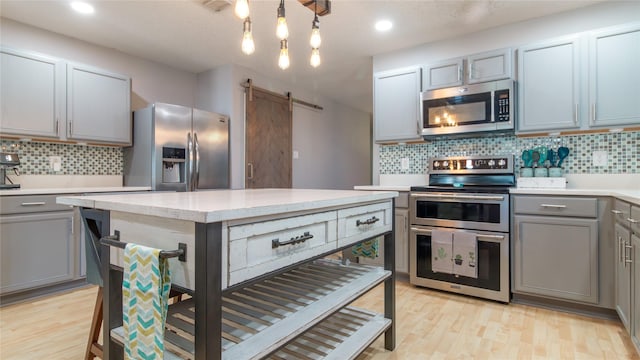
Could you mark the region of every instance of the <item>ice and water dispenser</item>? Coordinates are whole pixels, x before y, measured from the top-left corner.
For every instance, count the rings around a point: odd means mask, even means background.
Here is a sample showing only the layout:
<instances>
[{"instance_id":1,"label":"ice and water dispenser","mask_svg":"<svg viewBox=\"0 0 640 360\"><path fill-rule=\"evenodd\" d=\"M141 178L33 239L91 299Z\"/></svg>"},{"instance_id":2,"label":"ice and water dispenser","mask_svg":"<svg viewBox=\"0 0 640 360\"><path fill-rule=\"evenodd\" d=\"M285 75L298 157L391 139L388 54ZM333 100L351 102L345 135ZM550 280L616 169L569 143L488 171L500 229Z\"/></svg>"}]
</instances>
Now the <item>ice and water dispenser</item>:
<instances>
[{"instance_id":1,"label":"ice and water dispenser","mask_svg":"<svg viewBox=\"0 0 640 360\"><path fill-rule=\"evenodd\" d=\"M163 157L162 164L163 162L162 181L164 183L185 183L186 179L185 178L186 152L184 148L163 147L162 150Z\"/></svg>"}]
</instances>

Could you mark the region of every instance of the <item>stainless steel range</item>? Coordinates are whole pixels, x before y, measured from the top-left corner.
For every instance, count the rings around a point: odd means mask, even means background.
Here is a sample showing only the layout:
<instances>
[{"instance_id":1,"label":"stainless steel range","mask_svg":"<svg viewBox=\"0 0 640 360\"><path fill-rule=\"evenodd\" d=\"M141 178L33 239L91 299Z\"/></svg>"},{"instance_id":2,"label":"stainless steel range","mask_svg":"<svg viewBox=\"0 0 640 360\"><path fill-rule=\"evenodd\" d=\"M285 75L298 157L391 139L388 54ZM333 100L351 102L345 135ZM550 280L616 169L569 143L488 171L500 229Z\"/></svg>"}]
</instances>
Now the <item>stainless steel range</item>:
<instances>
[{"instance_id":1,"label":"stainless steel range","mask_svg":"<svg viewBox=\"0 0 640 360\"><path fill-rule=\"evenodd\" d=\"M434 158L429 159L429 186L411 188L410 212L410 282L415 285L454 292L509 303L509 188L515 185L514 156L470 156L466 157Z\"/></svg>"}]
</instances>

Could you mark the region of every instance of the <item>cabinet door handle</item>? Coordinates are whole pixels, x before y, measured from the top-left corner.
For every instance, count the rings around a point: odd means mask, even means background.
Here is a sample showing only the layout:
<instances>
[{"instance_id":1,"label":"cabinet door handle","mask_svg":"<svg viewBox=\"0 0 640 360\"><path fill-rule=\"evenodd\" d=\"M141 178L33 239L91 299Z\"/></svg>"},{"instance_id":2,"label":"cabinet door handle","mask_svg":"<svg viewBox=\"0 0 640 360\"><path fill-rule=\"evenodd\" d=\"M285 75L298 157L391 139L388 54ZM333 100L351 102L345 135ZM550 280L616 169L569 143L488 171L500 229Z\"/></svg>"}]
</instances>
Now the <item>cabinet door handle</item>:
<instances>
[{"instance_id":1,"label":"cabinet door handle","mask_svg":"<svg viewBox=\"0 0 640 360\"><path fill-rule=\"evenodd\" d=\"M594 125L595 124L596 116L596 103L593 103L592 105L591 114L590 125Z\"/></svg>"},{"instance_id":2,"label":"cabinet door handle","mask_svg":"<svg viewBox=\"0 0 640 360\"><path fill-rule=\"evenodd\" d=\"M580 105L576 103L575 105L574 114L574 125L578 126L579 107L579 106Z\"/></svg>"},{"instance_id":3,"label":"cabinet door handle","mask_svg":"<svg viewBox=\"0 0 640 360\"><path fill-rule=\"evenodd\" d=\"M356 221L356 226L365 225L370 225L375 223L379 221L380 219L374 216L369 219L363 221L359 220Z\"/></svg>"},{"instance_id":4,"label":"cabinet door handle","mask_svg":"<svg viewBox=\"0 0 640 360\"><path fill-rule=\"evenodd\" d=\"M628 221L633 224L639 223L640 221L632 218L627 218Z\"/></svg>"},{"instance_id":5,"label":"cabinet door handle","mask_svg":"<svg viewBox=\"0 0 640 360\"><path fill-rule=\"evenodd\" d=\"M290 238L290 240L282 242L281 243L279 239L273 239L272 242L272 249L279 248L277 247L288 245L292 245L300 243L304 243L305 241L313 238L314 236L312 235L308 232L304 232L304 234L300 236Z\"/></svg>"},{"instance_id":6,"label":"cabinet door handle","mask_svg":"<svg viewBox=\"0 0 640 360\"><path fill-rule=\"evenodd\" d=\"M562 208L566 208L568 206L564 205L548 204L542 204L539 206L547 208L558 208L558 209Z\"/></svg>"},{"instance_id":7,"label":"cabinet door handle","mask_svg":"<svg viewBox=\"0 0 640 360\"><path fill-rule=\"evenodd\" d=\"M69 136L72 136L72 132L73 128L72 125L72 121L69 121Z\"/></svg>"},{"instance_id":8,"label":"cabinet door handle","mask_svg":"<svg viewBox=\"0 0 640 360\"><path fill-rule=\"evenodd\" d=\"M20 204L22 205L20 206L39 206L46 205L46 202L25 202Z\"/></svg>"},{"instance_id":9,"label":"cabinet door handle","mask_svg":"<svg viewBox=\"0 0 640 360\"><path fill-rule=\"evenodd\" d=\"M55 123L56 131L56 135L59 135L59 120L60 119L56 118L56 125Z\"/></svg>"},{"instance_id":10,"label":"cabinet door handle","mask_svg":"<svg viewBox=\"0 0 640 360\"><path fill-rule=\"evenodd\" d=\"M619 210L611 210L612 213L618 215L618 214L622 214L623 212Z\"/></svg>"}]
</instances>

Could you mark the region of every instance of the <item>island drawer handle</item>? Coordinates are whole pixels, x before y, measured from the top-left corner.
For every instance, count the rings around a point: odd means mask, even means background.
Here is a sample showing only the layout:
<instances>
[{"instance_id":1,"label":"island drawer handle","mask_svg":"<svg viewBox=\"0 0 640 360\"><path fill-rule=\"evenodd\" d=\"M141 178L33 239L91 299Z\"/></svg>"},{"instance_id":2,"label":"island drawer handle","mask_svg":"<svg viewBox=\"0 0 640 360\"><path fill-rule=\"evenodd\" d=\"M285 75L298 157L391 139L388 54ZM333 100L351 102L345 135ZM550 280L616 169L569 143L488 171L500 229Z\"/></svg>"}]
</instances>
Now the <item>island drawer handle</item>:
<instances>
[{"instance_id":1,"label":"island drawer handle","mask_svg":"<svg viewBox=\"0 0 640 360\"><path fill-rule=\"evenodd\" d=\"M623 212L624 211L616 210L611 210L612 213L618 215L618 214L622 214Z\"/></svg>"},{"instance_id":2,"label":"island drawer handle","mask_svg":"<svg viewBox=\"0 0 640 360\"><path fill-rule=\"evenodd\" d=\"M380 219L374 216L364 221L358 220L356 222L356 226L364 225L368 225L373 224L379 221Z\"/></svg>"},{"instance_id":3,"label":"island drawer handle","mask_svg":"<svg viewBox=\"0 0 640 360\"><path fill-rule=\"evenodd\" d=\"M25 202L20 204L22 205L20 206L37 206L46 205L46 202Z\"/></svg>"},{"instance_id":4,"label":"island drawer handle","mask_svg":"<svg viewBox=\"0 0 640 360\"><path fill-rule=\"evenodd\" d=\"M639 222L640 222L640 221L632 218L627 218L627 220L633 224L635 224Z\"/></svg>"},{"instance_id":5,"label":"island drawer handle","mask_svg":"<svg viewBox=\"0 0 640 360\"><path fill-rule=\"evenodd\" d=\"M558 208L558 209L562 208L566 208L568 206L564 205L547 204L541 204L541 207L550 208Z\"/></svg>"},{"instance_id":6,"label":"island drawer handle","mask_svg":"<svg viewBox=\"0 0 640 360\"><path fill-rule=\"evenodd\" d=\"M187 244L183 243L178 243L178 250L164 250L160 251L159 256L161 258L173 258L177 257L180 262L186 262ZM127 243L120 241L120 232L116 230L114 235L107 236L100 238L100 243L105 245L117 247L123 249L126 247Z\"/></svg>"},{"instance_id":7,"label":"island drawer handle","mask_svg":"<svg viewBox=\"0 0 640 360\"><path fill-rule=\"evenodd\" d=\"M311 239L315 236L312 235L308 232L304 232L304 234L303 235L290 238L290 240L282 242L281 243L279 239L273 239L272 242L272 249L275 249L281 246L298 244L299 243L303 243L307 240Z\"/></svg>"}]
</instances>

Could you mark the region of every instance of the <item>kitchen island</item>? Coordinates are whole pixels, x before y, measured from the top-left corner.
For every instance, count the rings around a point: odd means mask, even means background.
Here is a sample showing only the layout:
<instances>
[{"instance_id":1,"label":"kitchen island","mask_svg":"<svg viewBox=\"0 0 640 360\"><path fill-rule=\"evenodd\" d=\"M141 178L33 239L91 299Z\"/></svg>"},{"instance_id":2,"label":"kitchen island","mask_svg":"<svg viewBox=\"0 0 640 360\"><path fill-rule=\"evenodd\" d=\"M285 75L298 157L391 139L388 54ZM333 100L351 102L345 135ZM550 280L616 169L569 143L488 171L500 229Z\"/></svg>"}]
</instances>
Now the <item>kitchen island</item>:
<instances>
[{"instance_id":1,"label":"kitchen island","mask_svg":"<svg viewBox=\"0 0 640 360\"><path fill-rule=\"evenodd\" d=\"M166 354L198 359L255 359L283 353L292 354L313 352L319 357L341 359L354 358L381 334L385 333L385 348L392 350L395 346L394 240L393 205L396 192L287 189L256 189L252 190L224 190L182 193L157 193L122 195L59 197L58 203L80 207L87 211L100 212L103 232L118 234L118 239L167 250L184 249L185 260L171 259L172 283L176 288L192 294L192 299L171 305L167 319ZM102 269L104 288L104 359L116 359L122 357L121 269L114 265L121 264L121 249L102 245ZM350 264L344 261L323 258L360 242L381 235L385 235L384 268ZM377 285L384 282L384 315L346 306ZM172 319L176 312L191 319L181 323Z\"/></svg>"}]
</instances>

